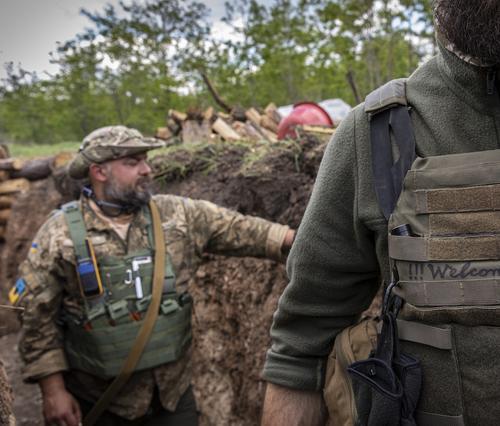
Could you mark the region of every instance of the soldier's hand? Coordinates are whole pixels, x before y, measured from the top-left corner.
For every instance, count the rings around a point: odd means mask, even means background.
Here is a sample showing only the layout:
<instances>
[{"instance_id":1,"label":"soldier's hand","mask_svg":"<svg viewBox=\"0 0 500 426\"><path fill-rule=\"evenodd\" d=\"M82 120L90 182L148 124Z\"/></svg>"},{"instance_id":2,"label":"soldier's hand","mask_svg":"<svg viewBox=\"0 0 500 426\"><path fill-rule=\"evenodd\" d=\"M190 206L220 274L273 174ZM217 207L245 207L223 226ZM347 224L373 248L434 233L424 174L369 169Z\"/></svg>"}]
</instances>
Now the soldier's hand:
<instances>
[{"instance_id":1,"label":"soldier's hand","mask_svg":"<svg viewBox=\"0 0 500 426\"><path fill-rule=\"evenodd\" d=\"M43 400L43 410L45 421L47 425L66 426L79 426L81 423L81 413L79 405L75 399L65 388L63 379L61 373L57 373L41 380L40 385L42 390Z\"/></svg>"},{"instance_id":2,"label":"soldier's hand","mask_svg":"<svg viewBox=\"0 0 500 426\"><path fill-rule=\"evenodd\" d=\"M281 250L284 255L288 255L289 252L295 239L295 237L296 231L292 229L289 229L285 235L285 237L282 243L282 245Z\"/></svg>"}]
</instances>

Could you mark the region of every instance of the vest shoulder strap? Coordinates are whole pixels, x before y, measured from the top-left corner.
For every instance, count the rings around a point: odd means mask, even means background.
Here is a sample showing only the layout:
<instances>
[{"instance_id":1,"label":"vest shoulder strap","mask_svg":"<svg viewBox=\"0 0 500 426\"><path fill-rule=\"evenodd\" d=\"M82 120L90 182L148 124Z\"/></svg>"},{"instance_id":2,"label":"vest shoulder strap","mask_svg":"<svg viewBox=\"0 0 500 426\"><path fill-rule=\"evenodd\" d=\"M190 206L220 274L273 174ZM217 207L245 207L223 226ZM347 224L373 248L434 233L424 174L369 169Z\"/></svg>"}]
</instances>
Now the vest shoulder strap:
<instances>
[{"instance_id":1,"label":"vest shoulder strap","mask_svg":"<svg viewBox=\"0 0 500 426\"><path fill-rule=\"evenodd\" d=\"M406 79L404 78L392 80L367 95L364 107L366 113L370 114L374 114L393 107L397 105L407 106L406 89Z\"/></svg>"},{"instance_id":2,"label":"vest shoulder strap","mask_svg":"<svg viewBox=\"0 0 500 426\"><path fill-rule=\"evenodd\" d=\"M409 108L406 96L406 79L397 79L389 82L372 92L366 97L364 110L368 115L370 126L370 139L372 162L372 170L376 194L379 205L386 220L392 214L402 189L404 177L415 159L415 139L410 117Z\"/></svg>"},{"instance_id":3,"label":"vest shoulder strap","mask_svg":"<svg viewBox=\"0 0 500 426\"><path fill-rule=\"evenodd\" d=\"M72 240L77 260L88 258L90 257L86 243L87 233L80 206L79 201L73 201L63 205L62 210L65 215L66 220L69 231L70 237Z\"/></svg>"}]
</instances>

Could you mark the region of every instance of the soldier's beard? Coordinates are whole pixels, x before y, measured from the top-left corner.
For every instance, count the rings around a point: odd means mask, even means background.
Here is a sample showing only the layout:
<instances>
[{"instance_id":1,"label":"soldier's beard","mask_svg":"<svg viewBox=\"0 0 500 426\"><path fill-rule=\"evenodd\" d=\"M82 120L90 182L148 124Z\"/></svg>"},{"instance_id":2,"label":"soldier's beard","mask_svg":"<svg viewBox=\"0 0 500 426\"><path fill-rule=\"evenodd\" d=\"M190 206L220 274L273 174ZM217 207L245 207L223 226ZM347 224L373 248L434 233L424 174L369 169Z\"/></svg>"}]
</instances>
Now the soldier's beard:
<instances>
[{"instance_id":1,"label":"soldier's beard","mask_svg":"<svg viewBox=\"0 0 500 426\"><path fill-rule=\"evenodd\" d=\"M124 207L128 210L134 211L139 209L150 201L152 193L152 179L149 177L142 177L132 186L122 186L112 179L104 188L104 195L106 200L113 203L118 204Z\"/></svg>"},{"instance_id":2,"label":"soldier's beard","mask_svg":"<svg viewBox=\"0 0 500 426\"><path fill-rule=\"evenodd\" d=\"M438 26L438 31L440 32L463 53L478 59L487 64L500 64L500 2L497 0L435 0L434 9L435 16Z\"/></svg>"}]
</instances>

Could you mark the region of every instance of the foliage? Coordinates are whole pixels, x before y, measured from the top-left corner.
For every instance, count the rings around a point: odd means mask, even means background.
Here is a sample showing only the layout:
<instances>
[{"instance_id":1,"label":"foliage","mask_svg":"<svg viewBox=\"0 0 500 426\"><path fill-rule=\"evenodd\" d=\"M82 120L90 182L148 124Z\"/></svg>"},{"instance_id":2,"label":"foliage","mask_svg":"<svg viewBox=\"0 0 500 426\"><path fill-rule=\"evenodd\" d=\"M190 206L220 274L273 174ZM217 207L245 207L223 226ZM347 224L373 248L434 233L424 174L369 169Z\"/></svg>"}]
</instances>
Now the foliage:
<instances>
[{"instance_id":1,"label":"foliage","mask_svg":"<svg viewBox=\"0 0 500 426\"><path fill-rule=\"evenodd\" d=\"M81 143L82 142L58 142L60 143L41 144L13 143L9 145L10 155L14 157L25 158L30 158L54 156L63 152L74 153L76 152Z\"/></svg>"},{"instance_id":2,"label":"foliage","mask_svg":"<svg viewBox=\"0 0 500 426\"><path fill-rule=\"evenodd\" d=\"M0 140L50 144L68 140L80 140L95 127L119 123L138 128L147 134L164 123L166 112L171 108L183 110L191 106L205 107L213 102L200 76L203 71L230 105L263 106L272 101L281 106L305 99L317 101L338 96L353 105L376 87L392 78L408 75L434 48L430 0L275 0L270 4L261 0L236 0L226 3L223 23L232 34L220 39L210 27L210 10L202 3L192 0L131 0L121 2L118 8L108 5L98 12L82 11L89 21L89 28L58 46L51 59L59 65L59 72L45 79L7 63L7 77L0 87Z\"/></svg>"}]
</instances>

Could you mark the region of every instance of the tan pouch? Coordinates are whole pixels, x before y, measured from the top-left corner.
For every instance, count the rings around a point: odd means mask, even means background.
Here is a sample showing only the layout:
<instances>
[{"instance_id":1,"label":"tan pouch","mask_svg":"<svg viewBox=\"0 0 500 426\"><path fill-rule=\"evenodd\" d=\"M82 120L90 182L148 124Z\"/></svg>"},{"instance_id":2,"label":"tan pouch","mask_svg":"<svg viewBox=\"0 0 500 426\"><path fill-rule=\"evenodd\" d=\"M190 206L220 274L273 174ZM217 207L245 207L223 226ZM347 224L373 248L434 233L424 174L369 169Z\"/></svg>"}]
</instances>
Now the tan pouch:
<instances>
[{"instance_id":1,"label":"tan pouch","mask_svg":"<svg viewBox=\"0 0 500 426\"><path fill-rule=\"evenodd\" d=\"M354 426L357 417L354 396L350 378L347 372L347 367L354 362L367 359L372 351L376 350L377 338L377 324L381 321L377 318L367 318L362 320L358 323L345 329L340 333L336 337L333 349L328 358L325 380L324 395L324 399L328 410L329 416L328 426Z\"/></svg>"}]
</instances>

